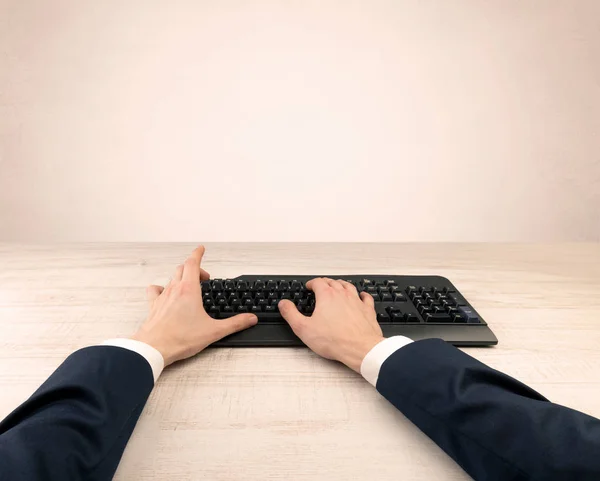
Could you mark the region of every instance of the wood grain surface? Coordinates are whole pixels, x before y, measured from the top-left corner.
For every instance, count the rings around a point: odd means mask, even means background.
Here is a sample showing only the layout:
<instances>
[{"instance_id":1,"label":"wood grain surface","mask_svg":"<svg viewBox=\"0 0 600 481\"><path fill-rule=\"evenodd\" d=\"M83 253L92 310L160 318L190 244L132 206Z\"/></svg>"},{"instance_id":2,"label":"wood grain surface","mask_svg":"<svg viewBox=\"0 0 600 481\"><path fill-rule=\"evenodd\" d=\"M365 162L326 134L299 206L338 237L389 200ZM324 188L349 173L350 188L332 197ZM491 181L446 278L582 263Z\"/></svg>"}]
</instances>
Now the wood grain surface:
<instances>
[{"instance_id":1,"label":"wood grain surface","mask_svg":"<svg viewBox=\"0 0 600 481\"><path fill-rule=\"evenodd\" d=\"M321 359L304 348L268 349L209 349L196 357L167 369L158 381L121 462L115 480L336 480L464 480L470 478L360 377L339 364ZM484 317L499 339L497 348L468 348L467 353L525 382L554 401L600 418L600 244L208 244L204 266L215 278L251 274L437 274L449 277ZM31 394L71 351L112 337L129 336L146 316L145 285L169 278L174 267L193 249L193 244L108 244L32 245L0 244L0 418L5 416Z\"/></svg>"}]
</instances>

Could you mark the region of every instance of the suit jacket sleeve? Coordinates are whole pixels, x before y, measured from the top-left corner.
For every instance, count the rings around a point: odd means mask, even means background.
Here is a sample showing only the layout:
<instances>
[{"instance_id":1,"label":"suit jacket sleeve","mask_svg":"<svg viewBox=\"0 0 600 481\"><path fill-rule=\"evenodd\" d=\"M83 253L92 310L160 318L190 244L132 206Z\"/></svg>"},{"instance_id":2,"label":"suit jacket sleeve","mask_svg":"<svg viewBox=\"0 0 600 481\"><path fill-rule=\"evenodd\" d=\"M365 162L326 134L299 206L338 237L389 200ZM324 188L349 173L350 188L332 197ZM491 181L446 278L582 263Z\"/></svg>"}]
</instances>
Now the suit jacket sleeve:
<instances>
[{"instance_id":1,"label":"suit jacket sleeve","mask_svg":"<svg viewBox=\"0 0 600 481\"><path fill-rule=\"evenodd\" d=\"M107 346L96 346L79 350L68 357L64 362L30 398L0 423L0 480L36 481L41 480L81 480L106 481L112 479L126 445L155 382L148 362L137 353L117 347Z\"/></svg>"},{"instance_id":2,"label":"suit jacket sleeve","mask_svg":"<svg viewBox=\"0 0 600 481\"><path fill-rule=\"evenodd\" d=\"M441 340L433 339L415 342L399 349L382 364L377 384L377 390L401 411L476 480L497 481L570 481L600 481L600 421L587 415L553 403L522 383L483 364Z\"/></svg>"}]
</instances>

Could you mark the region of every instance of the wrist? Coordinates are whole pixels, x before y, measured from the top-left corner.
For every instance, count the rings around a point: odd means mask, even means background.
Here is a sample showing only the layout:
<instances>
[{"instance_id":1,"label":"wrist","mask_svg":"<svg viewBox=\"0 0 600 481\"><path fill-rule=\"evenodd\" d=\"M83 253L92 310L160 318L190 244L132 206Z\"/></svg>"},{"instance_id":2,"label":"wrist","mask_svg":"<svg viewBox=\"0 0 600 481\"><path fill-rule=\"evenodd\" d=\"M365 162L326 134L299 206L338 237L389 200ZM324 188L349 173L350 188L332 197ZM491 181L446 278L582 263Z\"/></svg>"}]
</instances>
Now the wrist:
<instances>
[{"instance_id":1,"label":"wrist","mask_svg":"<svg viewBox=\"0 0 600 481\"><path fill-rule=\"evenodd\" d=\"M358 373L360 373L361 364L368 353L378 344L385 339L383 336L374 336L364 339L362 339L357 343L349 345L347 350L343 354L340 359L341 362L351 369Z\"/></svg>"},{"instance_id":2,"label":"wrist","mask_svg":"<svg viewBox=\"0 0 600 481\"><path fill-rule=\"evenodd\" d=\"M146 344L150 346L159 352L163 358L165 367L173 363L174 359L169 350L160 340L151 335L151 333L139 331L129 338Z\"/></svg>"}]
</instances>

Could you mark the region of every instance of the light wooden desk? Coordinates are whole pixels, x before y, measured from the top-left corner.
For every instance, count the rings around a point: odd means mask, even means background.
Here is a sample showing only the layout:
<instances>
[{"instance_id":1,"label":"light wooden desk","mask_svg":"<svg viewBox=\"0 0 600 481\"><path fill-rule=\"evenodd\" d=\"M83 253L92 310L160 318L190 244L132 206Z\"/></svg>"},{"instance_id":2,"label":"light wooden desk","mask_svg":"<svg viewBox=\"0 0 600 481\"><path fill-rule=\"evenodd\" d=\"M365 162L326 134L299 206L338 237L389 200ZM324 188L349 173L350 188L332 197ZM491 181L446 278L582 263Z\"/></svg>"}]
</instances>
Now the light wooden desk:
<instances>
[{"instance_id":1,"label":"light wooden desk","mask_svg":"<svg viewBox=\"0 0 600 481\"><path fill-rule=\"evenodd\" d=\"M379 480L465 480L469 477L360 377L342 366L319 358L305 349L214 349L166 370L155 388L126 451L117 474L116 480ZM288 274L364 273L439 274L449 277L486 319L500 340L497 348L469 349L468 353L532 386L553 400L600 418L600 245L379 244L208 244L204 266L214 277L230 277L245 273ZM6 415L36 389L71 351L113 337L130 335L146 314L145 285L170 275L174 266L192 250L191 244L119 244L28 246L0 245L0 418Z\"/></svg>"}]
</instances>

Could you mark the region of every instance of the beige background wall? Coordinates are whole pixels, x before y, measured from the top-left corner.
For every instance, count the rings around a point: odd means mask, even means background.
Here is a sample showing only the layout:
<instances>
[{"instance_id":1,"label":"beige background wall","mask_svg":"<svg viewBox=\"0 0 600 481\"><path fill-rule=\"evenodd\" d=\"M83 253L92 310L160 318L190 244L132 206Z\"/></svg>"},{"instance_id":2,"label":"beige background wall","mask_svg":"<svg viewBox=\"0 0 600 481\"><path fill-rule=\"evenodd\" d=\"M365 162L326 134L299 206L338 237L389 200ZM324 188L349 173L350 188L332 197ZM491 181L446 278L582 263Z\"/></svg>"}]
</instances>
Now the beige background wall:
<instances>
[{"instance_id":1,"label":"beige background wall","mask_svg":"<svg viewBox=\"0 0 600 481\"><path fill-rule=\"evenodd\" d=\"M395 241L445 240L600 240L600 2L596 0L311 1L91 0L0 0L0 239L54 240Z\"/></svg>"}]
</instances>

